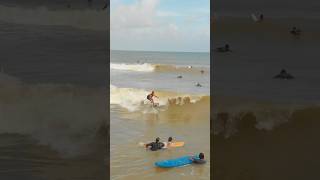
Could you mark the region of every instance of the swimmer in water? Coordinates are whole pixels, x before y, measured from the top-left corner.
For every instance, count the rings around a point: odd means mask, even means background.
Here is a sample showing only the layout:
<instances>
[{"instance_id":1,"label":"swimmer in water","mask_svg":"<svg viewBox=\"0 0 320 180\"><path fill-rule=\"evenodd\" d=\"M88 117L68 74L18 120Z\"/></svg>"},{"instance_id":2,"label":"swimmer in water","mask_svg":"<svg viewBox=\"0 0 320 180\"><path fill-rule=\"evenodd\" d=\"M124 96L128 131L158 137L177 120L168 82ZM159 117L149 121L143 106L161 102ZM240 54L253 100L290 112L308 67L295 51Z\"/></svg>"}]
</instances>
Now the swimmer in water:
<instances>
[{"instance_id":1,"label":"swimmer in water","mask_svg":"<svg viewBox=\"0 0 320 180\"><path fill-rule=\"evenodd\" d=\"M287 73L288 72L284 69L282 69L280 73L277 75L273 77L276 79L294 79L294 78L291 74Z\"/></svg>"},{"instance_id":2,"label":"swimmer in water","mask_svg":"<svg viewBox=\"0 0 320 180\"><path fill-rule=\"evenodd\" d=\"M190 160L192 160L193 163L198 164L203 164L207 162L204 160L204 153L199 153L198 158L196 157L191 157Z\"/></svg>"},{"instance_id":3,"label":"swimmer in water","mask_svg":"<svg viewBox=\"0 0 320 180\"><path fill-rule=\"evenodd\" d=\"M168 139L167 146L170 146L171 142L172 144L173 139L174 138L170 137Z\"/></svg>"},{"instance_id":4,"label":"swimmer in water","mask_svg":"<svg viewBox=\"0 0 320 180\"><path fill-rule=\"evenodd\" d=\"M153 98L154 97L159 98L159 97L155 95L154 91L151 92L151 93L147 95L147 99L151 102L154 107L155 105Z\"/></svg>"},{"instance_id":5,"label":"swimmer in water","mask_svg":"<svg viewBox=\"0 0 320 180\"><path fill-rule=\"evenodd\" d=\"M197 83L196 85L197 87L201 87L203 86L199 83Z\"/></svg>"},{"instance_id":6,"label":"swimmer in water","mask_svg":"<svg viewBox=\"0 0 320 180\"><path fill-rule=\"evenodd\" d=\"M301 30L296 27L293 27L291 31L289 32L293 35L298 36L301 34Z\"/></svg>"},{"instance_id":7,"label":"swimmer in water","mask_svg":"<svg viewBox=\"0 0 320 180\"><path fill-rule=\"evenodd\" d=\"M158 136L155 141L156 142L153 142L146 144L146 148L148 148L152 151L156 151L160 149L164 148L165 144L161 142L160 143L160 139Z\"/></svg>"},{"instance_id":8,"label":"swimmer in water","mask_svg":"<svg viewBox=\"0 0 320 180\"><path fill-rule=\"evenodd\" d=\"M164 142L165 146L163 147L166 148L170 147L170 146L173 142L172 143L173 139L172 137L169 137L167 142Z\"/></svg>"}]
</instances>

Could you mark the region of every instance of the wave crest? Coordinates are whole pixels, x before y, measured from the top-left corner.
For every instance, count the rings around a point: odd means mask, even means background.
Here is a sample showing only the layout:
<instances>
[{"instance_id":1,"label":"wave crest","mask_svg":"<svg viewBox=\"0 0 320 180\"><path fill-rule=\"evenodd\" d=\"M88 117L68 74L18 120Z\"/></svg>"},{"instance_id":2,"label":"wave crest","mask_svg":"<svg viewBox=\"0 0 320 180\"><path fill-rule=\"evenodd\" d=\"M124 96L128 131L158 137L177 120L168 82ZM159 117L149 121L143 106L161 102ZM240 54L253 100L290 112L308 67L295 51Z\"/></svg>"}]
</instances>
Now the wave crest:
<instances>
[{"instance_id":1,"label":"wave crest","mask_svg":"<svg viewBox=\"0 0 320 180\"><path fill-rule=\"evenodd\" d=\"M117 105L125 109L130 112L138 112L143 114L147 114L154 113L158 114L162 112L172 112L174 109L183 113L185 110L185 108L188 108L193 105L202 103L206 105L208 110L209 115L210 100L210 96L204 95L195 95L179 93L175 92L163 91L155 91L155 93L160 99L155 98L155 102L159 104L158 108L153 108L150 102L145 97L151 92L143 89L129 88L120 88L110 84L110 105ZM192 112L191 108L189 111Z\"/></svg>"},{"instance_id":2,"label":"wave crest","mask_svg":"<svg viewBox=\"0 0 320 180\"><path fill-rule=\"evenodd\" d=\"M183 66L179 66L166 64L148 64L150 63L135 64L115 63L111 63L110 66L111 69L118 70L127 71L146 72L176 72L195 73L206 73L210 70L208 68L202 67Z\"/></svg>"},{"instance_id":3,"label":"wave crest","mask_svg":"<svg viewBox=\"0 0 320 180\"><path fill-rule=\"evenodd\" d=\"M218 101L220 102L215 102L215 107L213 116L213 126L215 135L219 135L224 134L225 137L229 137L238 133L241 133L239 129L246 129L246 127L242 127L244 122L248 121L250 119L254 121L254 128L258 130L263 130L270 131L286 123L291 123L289 122L293 117L293 115L301 110L308 108L314 107L314 105L310 105L304 104L304 105L276 103L260 102L255 102L250 100L238 99L233 97L231 101L227 98L223 98Z\"/></svg>"}]
</instances>

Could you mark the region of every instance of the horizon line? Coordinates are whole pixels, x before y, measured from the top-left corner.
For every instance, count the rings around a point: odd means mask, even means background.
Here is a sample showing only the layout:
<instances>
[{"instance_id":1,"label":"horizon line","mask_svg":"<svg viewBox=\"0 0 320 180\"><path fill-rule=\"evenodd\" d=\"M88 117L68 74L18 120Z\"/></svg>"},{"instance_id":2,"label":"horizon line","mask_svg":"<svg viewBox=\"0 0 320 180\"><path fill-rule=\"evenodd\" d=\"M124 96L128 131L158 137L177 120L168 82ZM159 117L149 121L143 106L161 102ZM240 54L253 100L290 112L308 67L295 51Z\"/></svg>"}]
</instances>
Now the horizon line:
<instances>
[{"instance_id":1,"label":"horizon line","mask_svg":"<svg viewBox=\"0 0 320 180\"><path fill-rule=\"evenodd\" d=\"M139 52L137 51L144 52L162 52L177 53L210 53L210 51L173 51L163 50L165 51L159 50L131 50L115 49L110 49L110 51L130 51Z\"/></svg>"}]
</instances>

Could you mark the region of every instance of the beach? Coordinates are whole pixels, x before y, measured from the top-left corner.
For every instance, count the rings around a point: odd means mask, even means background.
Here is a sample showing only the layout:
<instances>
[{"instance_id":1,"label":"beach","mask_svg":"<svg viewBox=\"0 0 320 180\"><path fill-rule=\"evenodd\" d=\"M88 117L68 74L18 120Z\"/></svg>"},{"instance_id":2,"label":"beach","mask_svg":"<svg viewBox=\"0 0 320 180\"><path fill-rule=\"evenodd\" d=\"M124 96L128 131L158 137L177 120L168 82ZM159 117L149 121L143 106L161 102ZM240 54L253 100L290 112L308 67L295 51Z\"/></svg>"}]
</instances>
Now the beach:
<instances>
[{"instance_id":1,"label":"beach","mask_svg":"<svg viewBox=\"0 0 320 180\"><path fill-rule=\"evenodd\" d=\"M172 179L210 179L210 112L210 68L209 53L175 52L126 51L116 51L111 51L110 78L110 144L111 158L110 162L111 174L111 179L161 179L165 178ZM191 165L179 168L165 169L157 168L154 164L156 161L175 158L187 155L195 155L201 152L204 152L207 162L204 166ZM148 150L138 145L142 142L149 142L154 141L156 137L160 137L161 141L166 141L171 136L176 141L185 141L185 147L171 148L154 152ZM146 96L153 90L159 98L155 98L155 102L160 104L158 107L152 107L151 103L146 100ZM197 82L203 87L196 87Z\"/></svg>"}]
</instances>

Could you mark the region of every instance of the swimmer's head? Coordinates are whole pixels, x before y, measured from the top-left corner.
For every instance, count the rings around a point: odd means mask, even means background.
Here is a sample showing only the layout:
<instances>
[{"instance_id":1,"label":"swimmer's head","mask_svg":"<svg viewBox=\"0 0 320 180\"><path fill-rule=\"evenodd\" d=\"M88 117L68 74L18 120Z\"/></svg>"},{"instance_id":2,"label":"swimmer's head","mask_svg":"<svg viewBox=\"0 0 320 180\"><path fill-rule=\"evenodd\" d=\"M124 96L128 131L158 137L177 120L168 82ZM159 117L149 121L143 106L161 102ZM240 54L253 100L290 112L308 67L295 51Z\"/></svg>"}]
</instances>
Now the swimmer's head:
<instances>
[{"instance_id":1,"label":"swimmer's head","mask_svg":"<svg viewBox=\"0 0 320 180\"><path fill-rule=\"evenodd\" d=\"M173 138L171 137L169 137L168 140L168 142L172 142Z\"/></svg>"},{"instance_id":2,"label":"swimmer's head","mask_svg":"<svg viewBox=\"0 0 320 180\"><path fill-rule=\"evenodd\" d=\"M199 153L199 157L200 159L204 159L204 153Z\"/></svg>"}]
</instances>

